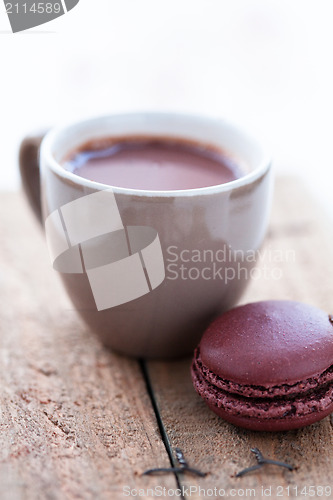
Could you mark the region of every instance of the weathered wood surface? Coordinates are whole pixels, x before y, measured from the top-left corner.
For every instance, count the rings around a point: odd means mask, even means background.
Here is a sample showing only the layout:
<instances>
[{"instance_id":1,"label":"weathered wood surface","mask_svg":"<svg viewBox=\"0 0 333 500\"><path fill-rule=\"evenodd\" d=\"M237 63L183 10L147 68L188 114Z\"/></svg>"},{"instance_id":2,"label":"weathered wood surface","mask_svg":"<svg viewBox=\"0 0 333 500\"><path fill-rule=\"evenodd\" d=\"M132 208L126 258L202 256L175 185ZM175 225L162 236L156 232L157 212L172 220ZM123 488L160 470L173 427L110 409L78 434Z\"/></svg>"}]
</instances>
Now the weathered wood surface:
<instances>
[{"instance_id":1,"label":"weathered wood surface","mask_svg":"<svg viewBox=\"0 0 333 500\"><path fill-rule=\"evenodd\" d=\"M184 475L182 483L188 487L223 488L230 496L232 489L255 489L257 498L263 498L262 489L271 488L271 498L326 498L319 493L313 496L301 494L302 487L311 485L320 486L330 485L333 493L333 415L307 428L288 432L272 433L258 433L239 429L218 418L193 391L190 376L190 360L169 363L150 362L148 366L158 407L172 448L181 447L190 463L210 473L206 478L197 480ZM259 266L262 270L262 278L252 281L241 303L269 299L287 299L304 301L322 308L328 312L333 312L333 239L332 224L311 200L303 186L293 179L280 179L277 183L269 233L262 251L269 250ZM287 462L298 469L292 472L270 466L240 478L233 477L238 471L256 463L255 458L249 450L257 446L266 457ZM191 498L204 498L193 490ZM270 271L266 273L267 279L263 279L265 265ZM247 497L244 492L240 491L238 497ZM269 272L276 267L280 272ZM284 261L275 263L275 259Z\"/></svg>"},{"instance_id":2,"label":"weathered wood surface","mask_svg":"<svg viewBox=\"0 0 333 500\"><path fill-rule=\"evenodd\" d=\"M0 288L1 292L0 319L0 500L61 499L113 499L124 498L123 487L144 488L160 485L175 488L176 482L172 475L161 478L141 477L141 472L153 464L164 465L168 460L138 363L107 351L88 331L77 316L68 300L57 275L51 268L43 236L22 196L17 194L1 194L0 245Z\"/></svg>"},{"instance_id":3,"label":"weathered wood surface","mask_svg":"<svg viewBox=\"0 0 333 500\"><path fill-rule=\"evenodd\" d=\"M140 476L145 469L170 465L165 445L161 437L149 395L138 363L106 351L80 321L64 293L59 279L50 266L43 237L22 196L17 194L1 194L0 242L0 380L2 389L0 399L0 500L71 499L124 499L123 487L128 486L137 490L159 487L177 489L176 478L172 475L152 477ZM256 433L238 429L217 418L193 391L189 373L190 359L179 362L147 362L147 370L170 448L180 447L191 465L211 473L206 478L198 479L183 474L179 478L180 484L186 487L202 487L210 495L209 488L223 488L230 497L231 489L242 489L234 498L250 498L245 489L256 488L256 498L264 498L261 488L272 487L271 498L310 498L295 494L294 486L333 485L332 475L333 453L333 424L330 418L303 430L272 434ZM274 255L274 250L295 251L285 262L265 262L270 268L277 267L284 274L278 281L272 278L253 280L241 302L272 298L287 298L307 301L333 312L333 278L331 225L326 222L303 188L291 180L280 180L277 185L273 215L266 246ZM256 446L270 458L285 460L298 468L292 472L269 467L238 479L233 476L241 469L256 462L249 449ZM205 498L203 489L200 495L193 490L188 498ZM290 488L277 497L277 485ZM328 498L317 495L311 498Z\"/></svg>"}]
</instances>

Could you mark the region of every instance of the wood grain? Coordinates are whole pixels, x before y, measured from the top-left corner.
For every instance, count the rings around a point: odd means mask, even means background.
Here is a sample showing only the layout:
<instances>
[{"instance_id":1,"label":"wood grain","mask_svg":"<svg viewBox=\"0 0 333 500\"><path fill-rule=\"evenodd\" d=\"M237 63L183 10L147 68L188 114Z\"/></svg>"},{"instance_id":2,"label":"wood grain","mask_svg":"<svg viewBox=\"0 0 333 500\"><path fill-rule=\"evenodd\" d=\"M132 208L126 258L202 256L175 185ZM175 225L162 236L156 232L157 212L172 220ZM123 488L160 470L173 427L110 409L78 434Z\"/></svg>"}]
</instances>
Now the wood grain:
<instances>
[{"instance_id":1,"label":"wood grain","mask_svg":"<svg viewBox=\"0 0 333 500\"><path fill-rule=\"evenodd\" d=\"M149 394L138 363L108 351L90 334L73 309L64 292L57 275L50 266L42 233L35 222L21 194L1 194L0 247L0 380L2 389L0 399L0 500L71 499L124 499L123 486L146 491L155 487L178 488L174 475L151 477L140 475L147 468L169 466L169 459L151 403ZM262 488L272 487L271 498L296 498L295 490L283 491L283 496L277 497L276 486L331 485L333 428L329 418L308 428L296 431L272 434L249 432L232 426L217 418L194 392L189 375L190 359L171 362L148 362L147 369L166 435L166 445L173 449L177 446L183 450L190 464L210 473L206 478L198 480L190 476L179 476L182 487L221 488L229 495L232 488L241 489L234 498L250 498L249 488L255 488L256 498L264 498ZM333 270L331 262L333 245L331 227L297 181L286 179L278 181L270 229L265 248L271 250L264 255L260 266L279 270L282 275L278 280L271 274L252 281L241 302L272 298L288 298L306 301L333 312ZM289 472L270 466L259 472L237 479L234 474L256 461L249 449L256 446L268 457L286 461L297 467L297 471ZM281 262L271 262L276 250L290 256ZM200 495L193 490L184 494L189 498L205 498L203 490ZM149 492L143 498L154 498Z\"/></svg>"},{"instance_id":2,"label":"wood grain","mask_svg":"<svg viewBox=\"0 0 333 500\"><path fill-rule=\"evenodd\" d=\"M21 194L1 194L0 249L0 377L1 385L0 408L0 500L61 499L124 499L123 487L147 488L159 485L174 489L177 483L172 475L159 478L140 476L149 467L169 465L168 456L160 436L156 420L138 362L111 353L103 348L82 323L67 299L56 273L51 269L42 232L35 222Z\"/></svg>"},{"instance_id":3,"label":"wood grain","mask_svg":"<svg viewBox=\"0 0 333 500\"><path fill-rule=\"evenodd\" d=\"M225 422L212 413L193 389L190 376L190 359L168 363L148 362L148 368L156 401L172 448L180 447L191 465L209 473L208 477L199 480L184 474L181 480L183 487L193 488L190 498L203 498L203 489L201 494L195 492L195 488L223 490L230 495L232 490L240 490L235 498L250 497L252 488L252 497L264 498L262 487L271 498L328 498L320 495L320 490L313 496L300 494L304 486L331 486L333 495L332 467L333 463L333 421L328 417L322 421L303 429L288 432L272 433L252 432L237 428ZM288 299L309 302L329 312L333 312L333 252L332 225L318 207L312 202L303 186L295 179L280 179L277 183L269 233L262 251L263 259L259 262L260 276L251 282L241 302L271 299ZM241 478L236 478L235 474L242 469L257 462L250 451L251 447L258 447L264 455L270 458L287 462L296 468L294 472L269 466ZM266 278L263 272L266 265Z\"/></svg>"}]
</instances>

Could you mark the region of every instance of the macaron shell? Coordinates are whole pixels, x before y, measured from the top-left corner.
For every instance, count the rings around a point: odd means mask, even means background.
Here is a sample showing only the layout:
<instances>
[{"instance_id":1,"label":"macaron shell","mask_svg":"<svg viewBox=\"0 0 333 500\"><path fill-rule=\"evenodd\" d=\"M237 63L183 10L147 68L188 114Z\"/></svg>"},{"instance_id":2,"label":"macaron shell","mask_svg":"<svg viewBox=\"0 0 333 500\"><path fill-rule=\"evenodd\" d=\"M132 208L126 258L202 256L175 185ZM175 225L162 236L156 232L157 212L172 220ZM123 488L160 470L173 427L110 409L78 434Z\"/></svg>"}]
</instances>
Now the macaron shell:
<instances>
[{"instance_id":1,"label":"macaron shell","mask_svg":"<svg viewBox=\"0 0 333 500\"><path fill-rule=\"evenodd\" d=\"M280 431L284 431L301 428L312 424L321 420L333 412L333 404L326 410L318 414L309 414L302 417L292 417L280 419L267 419L243 417L240 415L232 415L223 409L207 403L210 409L223 419L232 424L249 430L258 431L266 431L271 432Z\"/></svg>"},{"instance_id":2,"label":"macaron shell","mask_svg":"<svg viewBox=\"0 0 333 500\"><path fill-rule=\"evenodd\" d=\"M312 306L301 303L286 301L264 301L240 306L225 313L209 326L201 340L200 347L202 362L216 375L224 379L230 380L235 383L262 386L267 388L273 385L292 384L320 374L333 364L333 326L326 313Z\"/></svg>"}]
</instances>

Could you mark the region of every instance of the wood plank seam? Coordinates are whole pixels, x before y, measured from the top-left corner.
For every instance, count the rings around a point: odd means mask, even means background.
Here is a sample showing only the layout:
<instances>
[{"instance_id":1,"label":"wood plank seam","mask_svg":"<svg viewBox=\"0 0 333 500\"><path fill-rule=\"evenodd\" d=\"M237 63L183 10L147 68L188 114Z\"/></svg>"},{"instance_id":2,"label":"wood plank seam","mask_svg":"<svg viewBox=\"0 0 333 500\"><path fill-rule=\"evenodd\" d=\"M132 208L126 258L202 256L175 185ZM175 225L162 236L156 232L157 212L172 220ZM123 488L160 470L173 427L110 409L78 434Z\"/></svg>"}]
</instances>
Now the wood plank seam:
<instances>
[{"instance_id":1,"label":"wood plank seam","mask_svg":"<svg viewBox=\"0 0 333 500\"><path fill-rule=\"evenodd\" d=\"M154 395L153 387L147 367L146 361L142 359L138 361L139 363L142 375L146 385L147 390L156 419L159 431L167 453L169 458L171 468L172 467L177 467L174 459L173 452L167 432L164 426L162 418L158 408L157 402ZM176 482L178 487L182 492L181 481L178 473L172 473L175 477ZM183 495L181 494L180 498L183 499Z\"/></svg>"}]
</instances>

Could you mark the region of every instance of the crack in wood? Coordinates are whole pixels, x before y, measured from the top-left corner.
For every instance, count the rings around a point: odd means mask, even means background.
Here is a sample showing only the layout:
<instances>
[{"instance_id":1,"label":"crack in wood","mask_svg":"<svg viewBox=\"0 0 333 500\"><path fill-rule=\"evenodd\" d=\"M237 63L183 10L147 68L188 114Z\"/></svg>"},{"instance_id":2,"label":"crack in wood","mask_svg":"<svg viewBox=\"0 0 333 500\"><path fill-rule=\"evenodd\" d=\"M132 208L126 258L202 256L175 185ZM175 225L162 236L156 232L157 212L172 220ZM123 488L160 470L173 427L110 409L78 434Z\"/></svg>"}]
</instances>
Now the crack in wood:
<instances>
[{"instance_id":1,"label":"crack in wood","mask_svg":"<svg viewBox=\"0 0 333 500\"><path fill-rule=\"evenodd\" d=\"M61 422L55 417L53 415L49 415L45 409L43 412L44 414L51 423L60 430L67 436L71 433L73 432L67 426Z\"/></svg>"},{"instance_id":2,"label":"crack in wood","mask_svg":"<svg viewBox=\"0 0 333 500\"><path fill-rule=\"evenodd\" d=\"M153 386L151 382L145 359L140 359L139 364L143 378L145 382L147 390L153 409L156 419L161 438L164 444L170 462L170 466L174 468L176 467L176 464L168 435L162 419L154 393ZM178 488L182 492L183 491L180 478L178 472L173 472ZM183 500L185 500L185 498L181 492L180 498Z\"/></svg>"}]
</instances>

